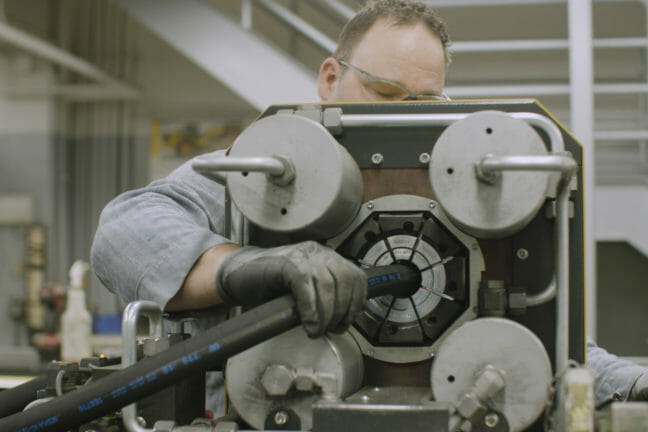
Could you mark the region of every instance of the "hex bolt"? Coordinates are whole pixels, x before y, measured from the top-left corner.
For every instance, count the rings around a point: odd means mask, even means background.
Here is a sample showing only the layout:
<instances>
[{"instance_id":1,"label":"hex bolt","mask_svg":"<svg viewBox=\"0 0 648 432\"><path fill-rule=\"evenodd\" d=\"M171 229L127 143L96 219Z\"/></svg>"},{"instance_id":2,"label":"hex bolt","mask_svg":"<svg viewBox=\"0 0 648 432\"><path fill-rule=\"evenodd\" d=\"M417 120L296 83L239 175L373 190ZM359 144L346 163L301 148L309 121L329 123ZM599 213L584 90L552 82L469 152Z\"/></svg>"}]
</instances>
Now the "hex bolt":
<instances>
[{"instance_id":1,"label":"hex bolt","mask_svg":"<svg viewBox=\"0 0 648 432\"><path fill-rule=\"evenodd\" d=\"M499 423L499 416L495 413L492 412L487 414L484 418L484 424L489 428L495 428Z\"/></svg>"},{"instance_id":2,"label":"hex bolt","mask_svg":"<svg viewBox=\"0 0 648 432\"><path fill-rule=\"evenodd\" d=\"M373 209L374 208L374 204L373 201L369 201L367 204L367 208L369 209Z\"/></svg>"},{"instance_id":3,"label":"hex bolt","mask_svg":"<svg viewBox=\"0 0 648 432\"><path fill-rule=\"evenodd\" d=\"M528 250L524 248L521 248L517 250L516 254L518 258L519 259L523 261L529 258L529 254Z\"/></svg>"},{"instance_id":4,"label":"hex bolt","mask_svg":"<svg viewBox=\"0 0 648 432\"><path fill-rule=\"evenodd\" d=\"M429 208L434 209L436 206L436 202L432 201L430 201L429 206Z\"/></svg>"},{"instance_id":5,"label":"hex bolt","mask_svg":"<svg viewBox=\"0 0 648 432\"><path fill-rule=\"evenodd\" d=\"M418 159L421 164L429 164L431 157L429 153L421 153Z\"/></svg>"},{"instance_id":6,"label":"hex bolt","mask_svg":"<svg viewBox=\"0 0 648 432\"><path fill-rule=\"evenodd\" d=\"M278 411L275 413L274 420L275 424L279 425L283 425L287 423L288 419L288 415L289 414L284 411Z\"/></svg>"},{"instance_id":7,"label":"hex bolt","mask_svg":"<svg viewBox=\"0 0 648 432\"><path fill-rule=\"evenodd\" d=\"M154 430L157 432L172 432L176 425L175 421L164 420L160 420L154 423ZM145 427L145 425L141 425L139 426Z\"/></svg>"},{"instance_id":8,"label":"hex bolt","mask_svg":"<svg viewBox=\"0 0 648 432\"><path fill-rule=\"evenodd\" d=\"M269 365L265 370L261 378L261 384L268 396L281 396L286 395L292 386L296 375L292 369L284 365Z\"/></svg>"},{"instance_id":9,"label":"hex bolt","mask_svg":"<svg viewBox=\"0 0 648 432\"><path fill-rule=\"evenodd\" d=\"M384 156L380 153L373 153L371 157L371 161L374 165L378 165L382 164L384 160Z\"/></svg>"},{"instance_id":10,"label":"hex bolt","mask_svg":"<svg viewBox=\"0 0 648 432\"><path fill-rule=\"evenodd\" d=\"M301 391L312 392L314 387L314 372L312 368L297 368L296 374L294 380L295 387L297 391Z\"/></svg>"}]
</instances>

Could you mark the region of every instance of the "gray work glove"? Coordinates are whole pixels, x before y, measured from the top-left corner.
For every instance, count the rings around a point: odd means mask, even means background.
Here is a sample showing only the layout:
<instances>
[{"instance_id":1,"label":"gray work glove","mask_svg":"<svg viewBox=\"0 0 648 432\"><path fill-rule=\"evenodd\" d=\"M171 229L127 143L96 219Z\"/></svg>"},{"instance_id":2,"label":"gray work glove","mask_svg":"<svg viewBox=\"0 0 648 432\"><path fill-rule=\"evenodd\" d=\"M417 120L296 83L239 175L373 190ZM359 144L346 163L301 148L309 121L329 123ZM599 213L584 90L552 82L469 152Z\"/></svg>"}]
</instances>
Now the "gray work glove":
<instances>
[{"instance_id":1,"label":"gray work glove","mask_svg":"<svg viewBox=\"0 0 648 432\"><path fill-rule=\"evenodd\" d=\"M648 401L648 372L643 374L636 380L631 389L628 398L629 401Z\"/></svg>"},{"instance_id":2,"label":"gray work glove","mask_svg":"<svg viewBox=\"0 0 648 432\"><path fill-rule=\"evenodd\" d=\"M317 337L322 335L327 331L342 332L354 321L356 315L362 308L366 299L367 279L364 272L332 250L312 240L296 244L265 249L252 246L246 246L230 254L220 265L216 275L216 288L224 302L233 305L256 305L286 293L292 293L296 301L297 309L308 336Z\"/></svg>"}]
</instances>

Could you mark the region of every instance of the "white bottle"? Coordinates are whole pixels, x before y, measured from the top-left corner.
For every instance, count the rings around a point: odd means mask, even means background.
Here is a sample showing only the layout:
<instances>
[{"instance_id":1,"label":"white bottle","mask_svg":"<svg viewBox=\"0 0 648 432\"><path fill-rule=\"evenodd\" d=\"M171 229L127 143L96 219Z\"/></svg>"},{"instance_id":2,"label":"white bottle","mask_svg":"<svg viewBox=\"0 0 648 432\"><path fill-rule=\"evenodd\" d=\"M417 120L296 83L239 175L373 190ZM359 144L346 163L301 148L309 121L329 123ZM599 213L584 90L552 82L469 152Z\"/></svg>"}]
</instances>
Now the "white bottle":
<instances>
[{"instance_id":1,"label":"white bottle","mask_svg":"<svg viewBox=\"0 0 648 432\"><path fill-rule=\"evenodd\" d=\"M92 324L92 318L86 307L86 300L84 288L84 279L89 267L87 263L77 259L72 265L69 272L70 280L70 288L67 295L67 304L61 320L61 357L63 361L79 362L81 358L88 357L92 354L91 350L90 339Z\"/></svg>"}]
</instances>

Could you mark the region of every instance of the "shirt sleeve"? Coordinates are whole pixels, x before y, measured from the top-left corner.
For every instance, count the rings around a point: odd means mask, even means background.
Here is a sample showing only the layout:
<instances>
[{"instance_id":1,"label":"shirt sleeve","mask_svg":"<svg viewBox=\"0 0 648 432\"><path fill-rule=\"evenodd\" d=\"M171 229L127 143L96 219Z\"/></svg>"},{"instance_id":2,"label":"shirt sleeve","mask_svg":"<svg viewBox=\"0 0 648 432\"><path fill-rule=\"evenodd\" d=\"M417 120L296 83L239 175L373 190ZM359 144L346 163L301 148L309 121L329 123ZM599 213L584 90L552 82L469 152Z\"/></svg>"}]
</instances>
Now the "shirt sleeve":
<instances>
[{"instance_id":1,"label":"shirt sleeve","mask_svg":"<svg viewBox=\"0 0 648 432\"><path fill-rule=\"evenodd\" d=\"M146 187L121 194L106 206L101 215L91 251L91 261L93 269L100 280L108 289L117 294L126 303L136 300L151 300L163 307L178 291L197 259L210 247L232 241L222 236L225 213L224 204L224 187L192 170L190 161L181 166L164 179L155 181Z\"/></svg>"},{"instance_id":2,"label":"shirt sleeve","mask_svg":"<svg viewBox=\"0 0 648 432\"><path fill-rule=\"evenodd\" d=\"M629 361L621 359L602 348L598 347L592 339L588 338L587 343L587 366L593 372L595 380L595 398L597 407L614 400L626 400L631 389L636 381L642 374L647 372L648 368L643 367Z\"/></svg>"}]
</instances>

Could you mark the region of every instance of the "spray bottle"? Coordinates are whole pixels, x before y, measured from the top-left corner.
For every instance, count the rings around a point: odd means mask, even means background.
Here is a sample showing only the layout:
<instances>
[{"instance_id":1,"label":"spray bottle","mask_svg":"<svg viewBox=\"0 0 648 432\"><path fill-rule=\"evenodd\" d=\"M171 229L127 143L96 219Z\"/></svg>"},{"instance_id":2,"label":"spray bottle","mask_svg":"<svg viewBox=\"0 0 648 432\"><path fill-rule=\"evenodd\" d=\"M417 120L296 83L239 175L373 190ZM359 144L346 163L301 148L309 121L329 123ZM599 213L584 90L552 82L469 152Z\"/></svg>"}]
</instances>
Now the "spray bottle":
<instances>
[{"instance_id":1,"label":"spray bottle","mask_svg":"<svg viewBox=\"0 0 648 432\"><path fill-rule=\"evenodd\" d=\"M72 265L69 272L70 282L70 286L67 296L67 304L61 320L61 357L63 361L79 362L81 358L88 357L91 355L90 339L92 324L92 318L86 307L86 298L84 288L84 282L89 266L85 261L77 260Z\"/></svg>"}]
</instances>

